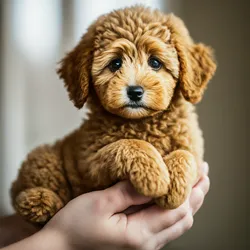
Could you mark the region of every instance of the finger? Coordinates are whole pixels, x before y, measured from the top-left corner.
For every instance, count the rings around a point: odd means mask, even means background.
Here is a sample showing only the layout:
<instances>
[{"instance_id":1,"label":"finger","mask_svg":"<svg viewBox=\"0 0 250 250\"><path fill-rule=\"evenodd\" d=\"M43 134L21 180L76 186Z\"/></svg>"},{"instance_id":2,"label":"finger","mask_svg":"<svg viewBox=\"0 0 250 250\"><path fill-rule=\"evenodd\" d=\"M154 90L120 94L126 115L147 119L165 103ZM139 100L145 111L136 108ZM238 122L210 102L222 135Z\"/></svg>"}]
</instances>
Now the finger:
<instances>
[{"instance_id":1,"label":"finger","mask_svg":"<svg viewBox=\"0 0 250 250\"><path fill-rule=\"evenodd\" d=\"M124 210L133 205L139 205L144 204L150 201L153 198L146 197L140 194L133 188L132 184L127 181L123 181L105 190L104 191L104 195L103 199L105 199L107 204L106 209L108 213L112 214L124 211Z\"/></svg>"},{"instance_id":2,"label":"finger","mask_svg":"<svg viewBox=\"0 0 250 250\"><path fill-rule=\"evenodd\" d=\"M207 176L209 171L209 167L207 162L203 162L199 168L199 175L198 173L199 178L195 184L193 185L196 186L199 181L203 176Z\"/></svg>"},{"instance_id":3,"label":"finger","mask_svg":"<svg viewBox=\"0 0 250 250\"><path fill-rule=\"evenodd\" d=\"M203 162L201 166L202 174L207 175L208 175L209 171L209 166L207 162Z\"/></svg>"},{"instance_id":4,"label":"finger","mask_svg":"<svg viewBox=\"0 0 250 250\"><path fill-rule=\"evenodd\" d=\"M193 189L199 187L205 195L208 193L210 186L210 180L208 176L207 175L203 175L197 183L193 188Z\"/></svg>"},{"instance_id":5,"label":"finger","mask_svg":"<svg viewBox=\"0 0 250 250\"><path fill-rule=\"evenodd\" d=\"M193 217L191 213L188 213L185 217L170 227L158 233L155 237L159 249L170 242L178 238L182 235L188 230L192 227L193 223Z\"/></svg>"},{"instance_id":6,"label":"finger","mask_svg":"<svg viewBox=\"0 0 250 250\"><path fill-rule=\"evenodd\" d=\"M173 225L184 217L186 216L186 215L189 211L189 202L187 201L179 207L175 209L171 210L167 210L159 207L156 205L154 205L150 207L139 212L129 216L129 219L137 222L141 221L143 223L144 229L153 234L158 233L163 230Z\"/></svg>"},{"instance_id":7,"label":"finger","mask_svg":"<svg viewBox=\"0 0 250 250\"><path fill-rule=\"evenodd\" d=\"M193 215L198 211L203 203L204 199L204 194L201 190L200 188L194 188L190 196L190 200L189 198L190 203L190 207Z\"/></svg>"},{"instance_id":8,"label":"finger","mask_svg":"<svg viewBox=\"0 0 250 250\"><path fill-rule=\"evenodd\" d=\"M207 176L209 173L209 166L207 162L204 162L204 172Z\"/></svg>"},{"instance_id":9,"label":"finger","mask_svg":"<svg viewBox=\"0 0 250 250\"><path fill-rule=\"evenodd\" d=\"M209 183L209 178L206 176L205 175L193 189L190 196L189 203L190 201L190 206L192 210L193 215L198 211L203 203L205 195L206 195L209 189L210 181Z\"/></svg>"}]
</instances>

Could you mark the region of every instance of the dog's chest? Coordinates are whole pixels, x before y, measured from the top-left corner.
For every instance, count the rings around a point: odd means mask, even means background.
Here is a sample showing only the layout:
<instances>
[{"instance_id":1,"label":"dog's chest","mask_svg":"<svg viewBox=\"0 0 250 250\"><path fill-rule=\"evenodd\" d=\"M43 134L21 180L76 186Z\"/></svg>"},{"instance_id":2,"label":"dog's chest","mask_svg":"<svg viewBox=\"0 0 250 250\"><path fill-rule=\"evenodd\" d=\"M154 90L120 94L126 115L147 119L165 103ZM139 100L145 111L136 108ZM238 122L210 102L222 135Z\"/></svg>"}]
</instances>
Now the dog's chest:
<instances>
[{"instance_id":1,"label":"dog's chest","mask_svg":"<svg viewBox=\"0 0 250 250\"><path fill-rule=\"evenodd\" d=\"M89 141L89 146L93 147L95 144L95 148L101 148L109 144L122 139L137 139L146 141L152 144L159 152L162 156L165 155L173 150L172 143L174 139L173 134L172 127L165 124L167 123L157 122L133 122L129 123L119 124L115 124L110 123L108 127L103 125L101 131L93 131L92 137L89 133L88 135ZM91 141L90 137L94 138Z\"/></svg>"},{"instance_id":2,"label":"dog's chest","mask_svg":"<svg viewBox=\"0 0 250 250\"><path fill-rule=\"evenodd\" d=\"M171 143L173 138L171 138L168 127L165 123L163 126L160 122L158 123L144 123L132 124L126 125L121 127L120 132L121 130L121 137L125 139L137 139L146 141L150 143L159 151L161 155L164 155L172 151L172 148Z\"/></svg>"},{"instance_id":3,"label":"dog's chest","mask_svg":"<svg viewBox=\"0 0 250 250\"><path fill-rule=\"evenodd\" d=\"M100 149L108 145L121 139L137 139L146 141L152 144L159 152L163 156L179 148L184 144L188 146L189 143L187 139L189 136L187 122L185 119L169 119L169 115L166 114L156 118L155 119L138 121L128 121L126 122L119 120L106 119L106 117L100 120L100 117L96 116L92 119L88 120L81 128L81 132L78 138L80 142L77 147L80 149L81 153L85 157L97 152Z\"/></svg>"}]
</instances>

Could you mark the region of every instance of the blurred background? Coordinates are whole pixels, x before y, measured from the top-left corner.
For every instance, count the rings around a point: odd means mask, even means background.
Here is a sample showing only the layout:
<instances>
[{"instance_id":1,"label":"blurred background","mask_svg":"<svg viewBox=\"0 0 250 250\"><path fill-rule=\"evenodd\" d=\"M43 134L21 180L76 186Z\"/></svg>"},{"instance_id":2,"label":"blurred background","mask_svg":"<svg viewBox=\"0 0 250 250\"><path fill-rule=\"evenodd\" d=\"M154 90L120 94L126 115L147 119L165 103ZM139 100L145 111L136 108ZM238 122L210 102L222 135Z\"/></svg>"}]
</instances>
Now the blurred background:
<instances>
[{"instance_id":1,"label":"blurred background","mask_svg":"<svg viewBox=\"0 0 250 250\"><path fill-rule=\"evenodd\" d=\"M57 138L64 136L79 125L84 117L85 110L77 111L68 100L67 95L55 72L58 62L68 50L74 47L88 26L97 16L117 8L139 3L158 8L167 13L173 12L181 17L185 22L193 38L212 46L215 50L218 63L218 69L215 77L211 82L203 100L198 106L200 124L204 132L206 147L205 160L210 164L211 189L203 207L196 216L193 228L181 238L171 244L167 249L224 249L243 250L250 249L250 210L249 197L250 193L249 182L250 174L248 156L249 122L249 54L250 50L249 39L250 8L248 2L243 0L234 1L226 0L207 1L195 0L151 0L145 1L127 0L0 0L1 23L0 30L0 73L0 215L11 214L12 210L9 197L9 188L16 175L20 164L30 150L41 143L53 142Z\"/></svg>"}]
</instances>

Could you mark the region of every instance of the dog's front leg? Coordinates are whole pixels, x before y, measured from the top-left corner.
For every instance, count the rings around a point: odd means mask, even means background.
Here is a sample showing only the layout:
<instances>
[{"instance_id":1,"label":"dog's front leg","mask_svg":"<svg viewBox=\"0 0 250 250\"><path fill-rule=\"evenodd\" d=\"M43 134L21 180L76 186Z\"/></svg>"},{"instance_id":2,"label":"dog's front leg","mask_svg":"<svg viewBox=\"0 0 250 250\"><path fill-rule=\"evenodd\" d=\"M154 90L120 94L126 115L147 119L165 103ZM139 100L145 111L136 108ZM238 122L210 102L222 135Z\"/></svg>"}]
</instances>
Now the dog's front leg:
<instances>
[{"instance_id":1,"label":"dog's front leg","mask_svg":"<svg viewBox=\"0 0 250 250\"><path fill-rule=\"evenodd\" d=\"M167 194L170 181L169 174L165 164L159 152L149 143L141 140L131 139L123 139L105 146L87 159L87 170L82 173L84 181L83 183L92 188L97 189L102 189L120 180L129 179L137 191L143 195L153 197L155 198Z\"/></svg>"},{"instance_id":2,"label":"dog's front leg","mask_svg":"<svg viewBox=\"0 0 250 250\"><path fill-rule=\"evenodd\" d=\"M172 152L168 155L163 158L169 172L170 179L170 183L169 187L168 194L156 199L156 203L162 207L172 209L177 207L181 205L186 199L191 190L192 187L197 179L198 174L197 165L194 156L189 152L185 150L177 150Z\"/></svg>"}]
</instances>

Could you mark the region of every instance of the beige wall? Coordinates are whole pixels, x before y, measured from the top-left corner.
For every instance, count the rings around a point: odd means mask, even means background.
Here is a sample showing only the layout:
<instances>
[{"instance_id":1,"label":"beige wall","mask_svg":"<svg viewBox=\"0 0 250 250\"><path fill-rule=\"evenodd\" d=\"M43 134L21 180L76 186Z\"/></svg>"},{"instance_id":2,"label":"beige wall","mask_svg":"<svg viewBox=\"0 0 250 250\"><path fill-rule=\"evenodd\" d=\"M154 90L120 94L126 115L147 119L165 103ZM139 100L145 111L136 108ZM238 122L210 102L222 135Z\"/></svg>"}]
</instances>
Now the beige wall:
<instances>
[{"instance_id":1,"label":"beige wall","mask_svg":"<svg viewBox=\"0 0 250 250\"><path fill-rule=\"evenodd\" d=\"M210 165L211 189L203 207L195 217L195 222L192 230L171 245L171 249L214 249L243 250L250 249L249 210L247 206L250 197L249 189L249 163L247 156L249 134L247 130L249 125L247 118L249 114L249 102L248 98L250 89L249 74L249 56L250 48L249 37L250 16L247 1L228 1L218 0L214 1L188 0L179 1L173 0L173 10L177 6L177 12L185 21L194 39L211 45L215 50L218 63L218 69L215 77L211 82L203 100L198 107L200 118L200 123L204 133L206 149L205 158Z\"/></svg>"}]
</instances>

